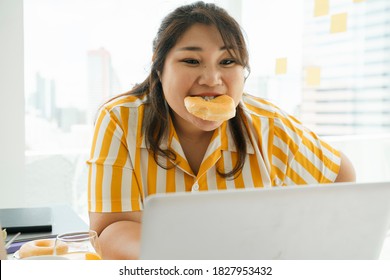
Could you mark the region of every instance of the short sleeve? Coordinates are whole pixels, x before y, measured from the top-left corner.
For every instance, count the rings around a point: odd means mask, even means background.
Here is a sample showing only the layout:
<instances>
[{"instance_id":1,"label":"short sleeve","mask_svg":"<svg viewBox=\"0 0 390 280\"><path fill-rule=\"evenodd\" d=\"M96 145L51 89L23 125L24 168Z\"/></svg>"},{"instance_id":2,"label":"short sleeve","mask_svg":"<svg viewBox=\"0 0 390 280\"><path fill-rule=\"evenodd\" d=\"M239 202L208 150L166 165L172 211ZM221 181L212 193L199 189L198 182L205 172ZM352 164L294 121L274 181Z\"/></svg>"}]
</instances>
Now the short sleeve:
<instances>
[{"instance_id":1,"label":"short sleeve","mask_svg":"<svg viewBox=\"0 0 390 280\"><path fill-rule=\"evenodd\" d=\"M138 210L139 206L134 206L139 204L140 196L139 189L134 178L134 172L132 163L129 155L126 138L127 136L127 120L122 117L124 114L120 107L109 110L104 107L99 112L95 127L91 149L90 157L87 163L89 167L88 180L88 207L90 212L118 212Z\"/></svg>"},{"instance_id":2,"label":"short sleeve","mask_svg":"<svg viewBox=\"0 0 390 280\"><path fill-rule=\"evenodd\" d=\"M323 183L331 183L335 181L340 168L340 164L341 160L339 151L335 149L325 142L316 134L304 126L297 120L289 116L275 121L275 135L273 141L273 163L276 170L275 185L293 185Z\"/></svg>"}]
</instances>

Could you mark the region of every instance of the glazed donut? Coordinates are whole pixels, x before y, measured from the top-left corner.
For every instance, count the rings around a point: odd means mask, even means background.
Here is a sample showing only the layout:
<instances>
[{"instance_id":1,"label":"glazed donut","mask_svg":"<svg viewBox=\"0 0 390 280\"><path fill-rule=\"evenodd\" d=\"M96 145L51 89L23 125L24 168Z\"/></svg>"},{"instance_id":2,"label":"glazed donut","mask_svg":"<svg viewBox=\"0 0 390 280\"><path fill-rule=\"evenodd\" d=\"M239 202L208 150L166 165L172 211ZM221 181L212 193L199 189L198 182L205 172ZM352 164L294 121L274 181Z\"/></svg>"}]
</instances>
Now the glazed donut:
<instances>
[{"instance_id":1,"label":"glazed donut","mask_svg":"<svg viewBox=\"0 0 390 280\"><path fill-rule=\"evenodd\" d=\"M234 100L230 96L226 95L221 95L214 98L210 97L205 97L205 98L198 96L188 96L184 99L184 103L186 108L189 112L195 116L204 120L211 121L224 121L234 117L236 112Z\"/></svg>"},{"instance_id":2,"label":"glazed donut","mask_svg":"<svg viewBox=\"0 0 390 280\"><path fill-rule=\"evenodd\" d=\"M22 245L19 251L19 256L20 258L24 258L33 256L48 255L52 255L55 242L55 239L40 239L38 240L30 241ZM57 241L57 248L56 252L58 255L62 254L66 254L68 250L68 245L61 241Z\"/></svg>"}]
</instances>

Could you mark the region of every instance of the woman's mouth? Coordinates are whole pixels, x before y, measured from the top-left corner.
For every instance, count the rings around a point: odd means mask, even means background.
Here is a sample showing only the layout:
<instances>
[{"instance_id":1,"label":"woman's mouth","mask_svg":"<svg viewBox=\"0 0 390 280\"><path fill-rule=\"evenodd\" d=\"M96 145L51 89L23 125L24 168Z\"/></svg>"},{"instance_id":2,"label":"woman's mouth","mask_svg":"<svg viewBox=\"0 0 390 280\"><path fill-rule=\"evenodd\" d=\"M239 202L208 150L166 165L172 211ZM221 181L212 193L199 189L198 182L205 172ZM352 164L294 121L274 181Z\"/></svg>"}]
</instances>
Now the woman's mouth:
<instances>
[{"instance_id":1,"label":"woman's mouth","mask_svg":"<svg viewBox=\"0 0 390 280\"><path fill-rule=\"evenodd\" d=\"M199 96L202 98L207 101L212 100L217 97L215 96Z\"/></svg>"}]
</instances>

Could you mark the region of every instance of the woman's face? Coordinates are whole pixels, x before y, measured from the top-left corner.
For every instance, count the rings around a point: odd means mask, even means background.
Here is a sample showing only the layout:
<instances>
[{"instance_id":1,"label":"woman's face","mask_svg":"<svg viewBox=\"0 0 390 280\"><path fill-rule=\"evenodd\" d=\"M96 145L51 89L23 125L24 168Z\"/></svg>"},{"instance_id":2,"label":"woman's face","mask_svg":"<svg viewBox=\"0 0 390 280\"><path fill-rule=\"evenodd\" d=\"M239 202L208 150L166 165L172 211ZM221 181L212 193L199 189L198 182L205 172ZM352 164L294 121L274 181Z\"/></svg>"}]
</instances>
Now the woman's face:
<instances>
[{"instance_id":1,"label":"woman's face","mask_svg":"<svg viewBox=\"0 0 390 280\"><path fill-rule=\"evenodd\" d=\"M184 105L184 98L188 96L209 96L225 94L231 96L237 106L242 96L244 84L244 67L236 62L236 59L229 54L216 27L202 24L195 24L186 31L176 44L169 52L166 58L161 78L162 85L164 94L167 102L174 112L174 122L177 129L182 129L194 131L210 131L214 130L221 125L221 122L207 121L201 119L194 116L188 112Z\"/></svg>"}]
</instances>

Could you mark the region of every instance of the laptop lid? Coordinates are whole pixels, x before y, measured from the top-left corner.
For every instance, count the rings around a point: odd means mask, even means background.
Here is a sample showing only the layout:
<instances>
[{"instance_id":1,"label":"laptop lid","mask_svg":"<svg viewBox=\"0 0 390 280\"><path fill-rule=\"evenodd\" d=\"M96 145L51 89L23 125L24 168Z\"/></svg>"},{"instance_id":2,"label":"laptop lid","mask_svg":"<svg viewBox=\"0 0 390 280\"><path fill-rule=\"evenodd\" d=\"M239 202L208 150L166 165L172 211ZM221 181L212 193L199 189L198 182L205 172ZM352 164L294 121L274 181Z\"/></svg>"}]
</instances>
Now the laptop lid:
<instances>
[{"instance_id":1,"label":"laptop lid","mask_svg":"<svg viewBox=\"0 0 390 280\"><path fill-rule=\"evenodd\" d=\"M36 207L32 208L0 208L0 220L3 228L5 228L9 234L21 232L22 233L50 232L52 231L52 213L51 208L47 207Z\"/></svg>"},{"instance_id":2,"label":"laptop lid","mask_svg":"<svg viewBox=\"0 0 390 280\"><path fill-rule=\"evenodd\" d=\"M189 193L161 194L148 197L145 202L141 240L141 259L375 259L379 257L390 221L390 182L382 183L344 183L321 185L283 187Z\"/></svg>"}]
</instances>

